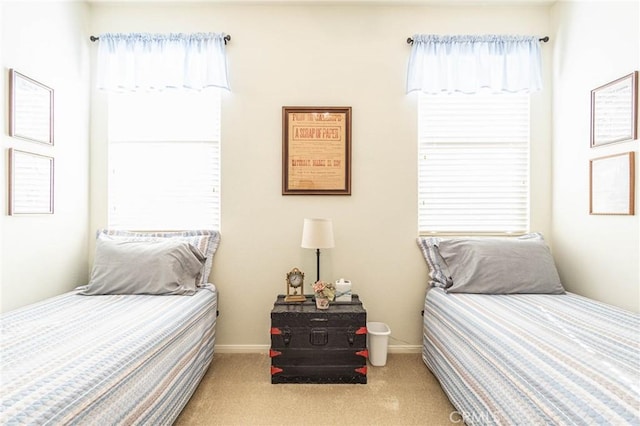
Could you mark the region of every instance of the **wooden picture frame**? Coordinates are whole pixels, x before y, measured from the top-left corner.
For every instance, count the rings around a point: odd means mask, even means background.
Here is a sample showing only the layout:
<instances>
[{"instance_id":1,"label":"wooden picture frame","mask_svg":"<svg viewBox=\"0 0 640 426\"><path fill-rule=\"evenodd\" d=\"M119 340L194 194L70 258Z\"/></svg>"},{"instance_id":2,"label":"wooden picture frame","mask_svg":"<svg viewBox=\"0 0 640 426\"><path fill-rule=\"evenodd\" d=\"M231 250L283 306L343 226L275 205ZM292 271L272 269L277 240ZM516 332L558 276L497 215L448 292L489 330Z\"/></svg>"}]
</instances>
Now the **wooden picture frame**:
<instances>
[{"instance_id":1,"label":"wooden picture frame","mask_svg":"<svg viewBox=\"0 0 640 426\"><path fill-rule=\"evenodd\" d=\"M597 158L590 160L590 215L635 215L635 202L634 198L635 190L635 152L627 152L626 153L611 155Z\"/></svg>"},{"instance_id":2,"label":"wooden picture frame","mask_svg":"<svg viewBox=\"0 0 640 426\"><path fill-rule=\"evenodd\" d=\"M282 195L351 195L351 107L283 107L283 152Z\"/></svg>"},{"instance_id":3,"label":"wooden picture frame","mask_svg":"<svg viewBox=\"0 0 640 426\"><path fill-rule=\"evenodd\" d=\"M591 147L637 139L638 84L638 70L630 74L597 88L591 91Z\"/></svg>"},{"instance_id":4,"label":"wooden picture frame","mask_svg":"<svg viewBox=\"0 0 640 426\"><path fill-rule=\"evenodd\" d=\"M54 145L54 132L53 128L54 116L54 93L52 89L10 68L9 89L10 87L9 130L10 136L16 137L31 141Z\"/></svg>"},{"instance_id":5,"label":"wooden picture frame","mask_svg":"<svg viewBox=\"0 0 640 426\"><path fill-rule=\"evenodd\" d=\"M8 215L31 214L53 214L54 210L54 158L42 155L10 148L9 153L9 193Z\"/></svg>"}]
</instances>

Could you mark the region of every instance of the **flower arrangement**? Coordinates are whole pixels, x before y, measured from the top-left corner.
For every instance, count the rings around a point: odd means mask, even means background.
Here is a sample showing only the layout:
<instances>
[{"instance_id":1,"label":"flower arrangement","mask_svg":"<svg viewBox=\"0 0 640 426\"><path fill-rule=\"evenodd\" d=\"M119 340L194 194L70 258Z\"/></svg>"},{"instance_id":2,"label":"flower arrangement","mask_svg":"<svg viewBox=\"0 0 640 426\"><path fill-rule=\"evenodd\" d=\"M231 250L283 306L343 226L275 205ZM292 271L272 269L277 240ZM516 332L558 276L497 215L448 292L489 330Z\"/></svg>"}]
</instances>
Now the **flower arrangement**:
<instances>
[{"instance_id":1,"label":"flower arrangement","mask_svg":"<svg viewBox=\"0 0 640 426\"><path fill-rule=\"evenodd\" d=\"M336 289L334 284L321 281L317 281L313 286L313 289L316 296L320 298L325 298L331 301L334 300Z\"/></svg>"}]
</instances>

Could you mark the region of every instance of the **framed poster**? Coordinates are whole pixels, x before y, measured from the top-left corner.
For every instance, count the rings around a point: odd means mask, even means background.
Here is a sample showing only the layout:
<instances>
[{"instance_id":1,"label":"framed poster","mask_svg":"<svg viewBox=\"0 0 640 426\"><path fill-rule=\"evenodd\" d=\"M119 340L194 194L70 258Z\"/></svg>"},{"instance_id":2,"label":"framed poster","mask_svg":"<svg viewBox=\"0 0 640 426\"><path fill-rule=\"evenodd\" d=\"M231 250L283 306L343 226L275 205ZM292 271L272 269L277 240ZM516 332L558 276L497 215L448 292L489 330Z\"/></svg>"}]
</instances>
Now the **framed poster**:
<instances>
[{"instance_id":1,"label":"framed poster","mask_svg":"<svg viewBox=\"0 0 640 426\"><path fill-rule=\"evenodd\" d=\"M633 151L621 154L611 155L590 160L590 214L597 215L634 215L635 173L635 156Z\"/></svg>"},{"instance_id":2,"label":"framed poster","mask_svg":"<svg viewBox=\"0 0 640 426\"><path fill-rule=\"evenodd\" d=\"M283 107L283 162L282 195L351 195L351 107Z\"/></svg>"},{"instance_id":3,"label":"framed poster","mask_svg":"<svg viewBox=\"0 0 640 426\"><path fill-rule=\"evenodd\" d=\"M28 140L53 145L54 141L53 124L54 102L52 89L12 69L10 69L10 136L17 137Z\"/></svg>"},{"instance_id":4,"label":"framed poster","mask_svg":"<svg viewBox=\"0 0 640 426\"><path fill-rule=\"evenodd\" d=\"M636 71L630 74L591 91L591 147L637 139L637 112L638 72Z\"/></svg>"},{"instance_id":5,"label":"framed poster","mask_svg":"<svg viewBox=\"0 0 640 426\"><path fill-rule=\"evenodd\" d=\"M54 158L28 152L21 151L11 148L9 152L9 215L24 214L53 214L54 194Z\"/></svg>"}]
</instances>

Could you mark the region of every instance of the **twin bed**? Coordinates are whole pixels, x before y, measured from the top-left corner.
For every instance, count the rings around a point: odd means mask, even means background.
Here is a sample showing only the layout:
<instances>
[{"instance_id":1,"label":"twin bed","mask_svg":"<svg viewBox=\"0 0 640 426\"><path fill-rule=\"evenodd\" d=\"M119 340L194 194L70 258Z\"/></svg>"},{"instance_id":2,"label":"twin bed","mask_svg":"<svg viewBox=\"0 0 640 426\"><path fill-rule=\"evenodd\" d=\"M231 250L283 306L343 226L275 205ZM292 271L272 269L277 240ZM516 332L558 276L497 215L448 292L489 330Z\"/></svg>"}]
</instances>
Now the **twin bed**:
<instances>
[{"instance_id":1,"label":"twin bed","mask_svg":"<svg viewBox=\"0 0 640 426\"><path fill-rule=\"evenodd\" d=\"M188 401L210 364L214 350L217 307L216 286L207 282L213 256L220 240L217 231L195 231L176 233L140 233L101 230L98 236L95 261L89 284L53 298L3 314L0 321L0 425L43 424L142 424L171 425Z\"/></svg>"},{"instance_id":2,"label":"twin bed","mask_svg":"<svg viewBox=\"0 0 640 426\"><path fill-rule=\"evenodd\" d=\"M424 302L423 360L439 381L457 411L451 417L454 422L483 425L640 425L640 315L569 293L562 288L550 254L541 236L533 234L520 239L454 239L447 241L434 238L419 238L418 243L430 269L430 285Z\"/></svg>"}]
</instances>

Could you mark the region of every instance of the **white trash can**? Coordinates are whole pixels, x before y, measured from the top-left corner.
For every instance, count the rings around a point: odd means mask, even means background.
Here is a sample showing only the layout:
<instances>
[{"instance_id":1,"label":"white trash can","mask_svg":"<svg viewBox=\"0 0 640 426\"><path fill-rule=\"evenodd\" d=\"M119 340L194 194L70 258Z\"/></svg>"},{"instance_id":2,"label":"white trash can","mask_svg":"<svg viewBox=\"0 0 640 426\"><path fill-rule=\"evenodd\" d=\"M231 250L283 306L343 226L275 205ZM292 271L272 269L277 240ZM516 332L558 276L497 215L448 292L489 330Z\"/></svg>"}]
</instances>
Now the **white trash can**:
<instances>
[{"instance_id":1,"label":"white trash can","mask_svg":"<svg viewBox=\"0 0 640 426\"><path fill-rule=\"evenodd\" d=\"M385 366L387 358L388 341L391 331L387 324L380 322L367 322L367 345L369 353L369 361L372 366Z\"/></svg>"}]
</instances>

